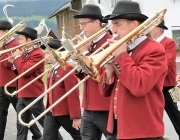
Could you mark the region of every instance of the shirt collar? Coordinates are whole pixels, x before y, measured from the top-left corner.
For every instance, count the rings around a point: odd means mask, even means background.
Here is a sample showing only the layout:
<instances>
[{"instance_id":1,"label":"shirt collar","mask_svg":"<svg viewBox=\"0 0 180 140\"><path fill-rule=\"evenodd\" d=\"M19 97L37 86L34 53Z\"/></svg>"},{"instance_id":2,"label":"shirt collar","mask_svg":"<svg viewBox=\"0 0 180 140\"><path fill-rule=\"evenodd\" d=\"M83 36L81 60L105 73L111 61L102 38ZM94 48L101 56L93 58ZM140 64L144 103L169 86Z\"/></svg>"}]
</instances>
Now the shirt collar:
<instances>
[{"instance_id":1,"label":"shirt collar","mask_svg":"<svg viewBox=\"0 0 180 140\"><path fill-rule=\"evenodd\" d=\"M39 45L34 45L34 46L27 49L25 49L25 52L29 54L30 52L39 47L37 46Z\"/></svg>"},{"instance_id":2,"label":"shirt collar","mask_svg":"<svg viewBox=\"0 0 180 140\"><path fill-rule=\"evenodd\" d=\"M165 37L165 35L163 34L158 38L156 40L157 42L161 42Z\"/></svg>"},{"instance_id":3,"label":"shirt collar","mask_svg":"<svg viewBox=\"0 0 180 140\"><path fill-rule=\"evenodd\" d=\"M13 36L11 37L6 41L5 40L5 45L6 45L11 42L11 41L15 39Z\"/></svg>"},{"instance_id":4,"label":"shirt collar","mask_svg":"<svg viewBox=\"0 0 180 140\"><path fill-rule=\"evenodd\" d=\"M129 50L131 50L135 48L142 42L146 39L147 39L147 36L142 36L138 38L137 38L134 43L129 44L128 46Z\"/></svg>"},{"instance_id":5,"label":"shirt collar","mask_svg":"<svg viewBox=\"0 0 180 140\"><path fill-rule=\"evenodd\" d=\"M103 38L106 34L107 33L105 33L101 35L92 41L94 43L96 43Z\"/></svg>"}]
</instances>

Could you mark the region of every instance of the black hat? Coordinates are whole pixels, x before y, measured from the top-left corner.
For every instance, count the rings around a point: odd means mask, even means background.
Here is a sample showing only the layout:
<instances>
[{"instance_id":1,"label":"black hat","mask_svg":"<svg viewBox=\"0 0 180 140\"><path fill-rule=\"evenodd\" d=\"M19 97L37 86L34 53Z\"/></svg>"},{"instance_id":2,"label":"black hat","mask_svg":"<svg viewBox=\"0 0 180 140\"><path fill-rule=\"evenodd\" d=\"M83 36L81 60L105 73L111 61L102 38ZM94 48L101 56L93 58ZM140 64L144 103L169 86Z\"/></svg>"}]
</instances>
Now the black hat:
<instances>
[{"instance_id":1,"label":"black hat","mask_svg":"<svg viewBox=\"0 0 180 140\"><path fill-rule=\"evenodd\" d=\"M141 11L138 3L137 2L129 1L119 1L116 5L112 13L112 14L106 16L102 19L108 20L119 19L136 20L137 20L141 22L144 22L148 17L142 14L141 15Z\"/></svg>"},{"instance_id":2,"label":"black hat","mask_svg":"<svg viewBox=\"0 0 180 140\"><path fill-rule=\"evenodd\" d=\"M85 5L84 5L80 13L79 14L74 16L74 18L86 18L99 19L101 22L106 23L109 21L101 19L103 18L100 8L96 5L92 4L87 4Z\"/></svg>"},{"instance_id":3,"label":"black hat","mask_svg":"<svg viewBox=\"0 0 180 140\"><path fill-rule=\"evenodd\" d=\"M10 30L12 28L12 24L8 21L4 20L0 20L0 30Z\"/></svg>"},{"instance_id":4,"label":"black hat","mask_svg":"<svg viewBox=\"0 0 180 140\"><path fill-rule=\"evenodd\" d=\"M157 27L164 28L162 29L168 30L168 29L165 25L164 19Z\"/></svg>"},{"instance_id":5,"label":"black hat","mask_svg":"<svg viewBox=\"0 0 180 140\"><path fill-rule=\"evenodd\" d=\"M34 29L29 27L25 27L22 31L16 31L17 34L20 34L25 36L31 38L31 40L37 39L37 30Z\"/></svg>"},{"instance_id":6,"label":"black hat","mask_svg":"<svg viewBox=\"0 0 180 140\"><path fill-rule=\"evenodd\" d=\"M50 40L50 42L48 44L51 49L55 49L56 50L60 48L61 47L62 47L61 41L57 39L54 39ZM43 45L40 46L44 51L46 47ZM63 48L59 51L63 51L66 49Z\"/></svg>"}]
</instances>

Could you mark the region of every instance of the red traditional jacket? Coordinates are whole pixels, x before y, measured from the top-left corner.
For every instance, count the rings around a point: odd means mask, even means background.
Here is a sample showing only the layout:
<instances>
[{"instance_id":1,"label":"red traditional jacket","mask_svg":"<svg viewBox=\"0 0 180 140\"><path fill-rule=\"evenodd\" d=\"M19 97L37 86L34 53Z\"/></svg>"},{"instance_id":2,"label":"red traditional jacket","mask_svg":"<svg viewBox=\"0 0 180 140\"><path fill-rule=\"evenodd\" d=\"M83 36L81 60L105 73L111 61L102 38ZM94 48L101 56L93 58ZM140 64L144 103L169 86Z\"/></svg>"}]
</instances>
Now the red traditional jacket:
<instances>
[{"instance_id":1,"label":"red traditional jacket","mask_svg":"<svg viewBox=\"0 0 180 140\"><path fill-rule=\"evenodd\" d=\"M37 63L37 62L41 61L44 57L44 55L42 51L38 48L33 50L26 56L25 55L18 58L14 61L14 65L15 65L18 72L20 74L27 70ZM37 80L32 84L31 84L27 87L18 93L18 98L32 98L40 96L44 91L44 84L42 80L42 78L40 78ZM18 80L18 88L20 88L28 83L38 76L42 73L44 72L44 62L42 62L42 63L30 71L20 78Z\"/></svg>"},{"instance_id":2,"label":"red traditional jacket","mask_svg":"<svg viewBox=\"0 0 180 140\"><path fill-rule=\"evenodd\" d=\"M109 109L110 98L108 97L104 97L101 95L100 94L98 87L98 82L95 81L91 78L89 78L84 84L83 99L82 103L82 107L87 110L98 111L108 111ZM107 41L107 39L111 38L113 37L109 34L106 34L105 36L96 43L96 47L94 51L99 48L103 44ZM79 73L77 74L78 78L83 79L86 75L87 77L87 75L83 73ZM102 72L103 68L100 68L99 71L100 75Z\"/></svg>"},{"instance_id":3,"label":"red traditional jacket","mask_svg":"<svg viewBox=\"0 0 180 140\"><path fill-rule=\"evenodd\" d=\"M0 87L3 87L9 82L16 77L15 73L13 72L11 68L12 68L12 63L8 62L8 60L5 61L1 62L0 63ZM18 40L14 39L8 43L5 47L5 49L1 48L0 49L1 51L7 49L12 48L19 45L19 44ZM7 53L1 56L0 59L1 60L5 59L11 56L11 55L10 51L9 53ZM15 82L13 83L8 87L16 87L16 82Z\"/></svg>"},{"instance_id":4,"label":"red traditional jacket","mask_svg":"<svg viewBox=\"0 0 180 140\"><path fill-rule=\"evenodd\" d=\"M166 59L165 52L162 45L148 38L139 44L139 46L132 52L132 56L129 56L129 54L125 53L118 58L114 63L114 67L115 71L113 84L107 85L105 81L105 72L103 72L101 76L101 80L99 84L100 93L105 96L111 96L110 110L109 114L107 130L112 133L114 126L113 106L114 100L114 88L116 84L118 79L120 80L118 83L117 108L117 138L120 139L150 138L158 137L162 137L164 134L164 125L163 121L164 103L164 99L162 91L163 86L165 77L167 73L167 63Z\"/></svg>"},{"instance_id":5,"label":"red traditional jacket","mask_svg":"<svg viewBox=\"0 0 180 140\"><path fill-rule=\"evenodd\" d=\"M52 109L52 112L53 116L59 116L66 115L70 115L70 118L73 119L77 119L81 118L80 104L79 95L79 89L77 88L69 95ZM53 89L51 93L47 93L50 94L52 94L52 103L56 102L59 98L60 98L67 92L77 84L78 84L78 80L74 73L70 75L69 75L66 79ZM57 69L53 71L52 84L52 85L54 84L73 69L73 67L67 63L66 64L66 70L64 70L60 67ZM50 104L49 103L49 97L48 95L47 101L47 105L46 107L48 108ZM48 87L49 89L49 84L50 78L48 78Z\"/></svg>"},{"instance_id":6,"label":"red traditional jacket","mask_svg":"<svg viewBox=\"0 0 180 140\"><path fill-rule=\"evenodd\" d=\"M173 86L177 85L176 78L177 73L176 70L176 56L177 48L176 44L172 39L165 37L160 43L164 46L166 54L168 68L168 72L165 79L164 84L164 86Z\"/></svg>"}]
</instances>

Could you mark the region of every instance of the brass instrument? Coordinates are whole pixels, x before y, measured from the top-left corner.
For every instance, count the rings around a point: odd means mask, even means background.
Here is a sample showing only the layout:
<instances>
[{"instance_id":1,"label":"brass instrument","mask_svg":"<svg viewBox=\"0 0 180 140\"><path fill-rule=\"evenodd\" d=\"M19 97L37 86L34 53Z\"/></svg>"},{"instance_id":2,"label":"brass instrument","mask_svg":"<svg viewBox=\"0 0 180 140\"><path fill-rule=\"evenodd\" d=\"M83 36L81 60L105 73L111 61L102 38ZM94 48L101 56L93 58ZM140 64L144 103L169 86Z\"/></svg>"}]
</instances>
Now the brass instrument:
<instances>
[{"instance_id":1,"label":"brass instrument","mask_svg":"<svg viewBox=\"0 0 180 140\"><path fill-rule=\"evenodd\" d=\"M4 35L1 37L0 36L0 41L6 42L4 41L6 41L16 33L16 31L20 31L24 29L26 26L25 22L22 21L20 22L12 28Z\"/></svg>"},{"instance_id":2,"label":"brass instrument","mask_svg":"<svg viewBox=\"0 0 180 140\"><path fill-rule=\"evenodd\" d=\"M20 31L24 29L26 26L25 22L22 21L20 22L12 28L5 34L1 37L0 36L0 41L3 41L4 42L11 38L16 32L16 31ZM8 59L4 59L0 61L1 62L5 61L6 60ZM0 52L2 52L1 50ZM1 54L0 56L2 56Z\"/></svg>"},{"instance_id":3,"label":"brass instrument","mask_svg":"<svg viewBox=\"0 0 180 140\"><path fill-rule=\"evenodd\" d=\"M30 121L28 124L23 122L21 118L22 114L26 111L33 105L42 98L46 94L61 82L68 76L76 70L79 66L77 66L67 74L58 81L48 89L31 103L27 106L21 111L19 112L18 117L19 122L23 125L29 127L35 123L37 121L61 101L65 98L74 90L81 84L87 80L90 77L98 81L98 74L99 73L95 73L96 75L90 75L94 72L94 69L96 70L97 68L95 67L102 67L102 65L101 63L114 51L122 44L125 42L132 42L139 37L143 35L146 35L149 31L160 23L163 19L166 12L166 10L165 8L159 12L155 15L150 18L149 18L135 29L128 34L124 37L115 43L99 53L93 56L92 55L90 59L85 58L87 61L88 59L88 65L86 64L85 66L87 66L87 70L91 69L93 72L89 72L91 73L88 75L81 81L75 86L60 98L52 105L36 118L35 119ZM79 53L77 56L78 57ZM59 56L58 54L57 57ZM82 66L84 67L84 65ZM80 59L81 61L81 58Z\"/></svg>"},{"instance_id":4,"label":"brass instrument","mask_svg":"<svg viewBox=\"0 0 180 140\"><path fill-rule=\"evenodd\" d=\"M39 39L35 39L35 40L28 42L24 44L21 44L15 47L1 51L0 52L0 56L2 56L2 55L7 53L10 52L11 52L17 49L21 49L28 50L28 48L29 48L36 44L40 43ZM48 42L53 38L51 37L41 37L45 40L47 41L45 42Z\"/></svg>"},{"instance_id":5,"label":"brass instrument","mask_svg":"<svg viewBox=\"0 0 180 140\"><path fill-rule=\"evenodd\" d=\"M6 94L12 97L17 94L17 93L21 91L31 84L35 81L40 78L46 73L57 65L59 63L57 63L53 66L49 68L49 69L45 71L41 74L35 78L27 84L20 88L16 91L15 91L12 93L10 93L7 89L8 86L14 82L27 73L36 67L43 62L53 54L50 54L44 58L40 61L27 70L23 72L23 73L19 75L15 78L5 85L4 89ZM60 49L61 51L62 47L60 47L60 48L54 51L55 52L59 52ZM75 37L71 40L73 41L77 38ZM81 32L80 35L84 34L85 33ZM49 35L48 36L53 36L51 35L47 34ZM48 38L50 37L46 37Z\"/></svg>"},{"instance_id":6,"label":"brass instrument","mask_svg":"<svg viewBox=\"0 0 180 140\"><path fill-rule=\"evenodd\" d=\"M65 98L74 90L84 82L90 77L89 75L87 76L74 87L64 95L51 106L36 118L32 120L28 123L24 123L21 118L22 114L28 110L30 108L37 102L41 99L50 91L58 85L71 74L79 67L81 66L79 65L75 67L74 67L69 73L64 76L58 81L54 84L48 89L32 102L22 110L19 112L18 117L19 122L23 125L29 127L31 126L42 117L50 110L55 106L61 101ZM107 43L109 42L107 42L103 44L101 48L102 50L103 48L103 47L108 45ZM100 51L98 48L94 53L94 54ZM92 40L97 37L94 37L95 35L92 37L90 38L94 38ZM101 33L102 35L105 31L103 28L103 33ZM58 56L59 56L57 52L56 54ZM61 64L60 61L59 63ZM63 60L64 62L64 59Z\"/></svg>"},{"instance_id":7,"label":"brass instrument","mask_svg":"<svg viewBox=\"0 0 180 140\"><path fill-rule=\"evenodd\" d=\"M109 30L111 27L111 25L107 25L107 26L103 28L99 31L86 39L85 39L76 45L75 44L74 49L78 50L80 48L86 44L87 43L93 40ZM66 60L72 55L69 53L70 52L66 50L66 51L59 53L58 53L54 51L52 51L53 54L55 58L60 64L63 69L67 69L65 68L65 64Z\"/></svg>"},{"instance_id":8,"label":"brass instrument","mask_svg":"<svg viewBox=\"0 0 180 140\"><path fill-rule=\"evenodd\" d=\"M132 43L138 38L144 35L147 35L152 29L153 28L159 25L163 19L165 14L167 10L165 8L163 9L155 14L155 15L150 18L149 18L141 24L140 25L125 36L107 48L103 51L97 54L90 57L90 58L83 55L79 53L77 53L77 58L80 64L83 68L92 78L93 79L97 81L100 81L100 76L98 71L99 67L103 66L106 63L102 63L102 62L109 57L112 52L113 52L125 42L128 44Z\"/></svg>"},{"instance_id":9,"label":"brass instrument","mask_svg":"<svg viewBox=\"0 0 180 140\"><path fill-rule=\"evenodd\" d=\"M12 97L18 93L20 91L14 91L12 94L8 92L10 91L7 90L7 88L10 84L14 82L22 76L24 75L37 66L43 62L41 61L40 61L37 63L32 67L21 74L6 84L4 88L6 94ZM40 40L38 39L31 41L24 44L22 44L13 48L5 50L4 54L5 53L12 51L16 49L18 49L22 48L26 50L27 49L33 45L40 43ZM47 42L49 42L52 38L53 37L41 37ZM48 57L47 55L46 59Z\"/></svg>"},{"instance_id":10,"label":"brass instrument","mask_svg":"<svg viewBox=\"0 0 180 140\"><path fill-rule=\"evenodd\" d=\"M171 98L172 98L174 103L178 103L176 102L180 101L180 85L176 86L170 89L169 92L171 96Z\"/></svg>"}]
</instances>

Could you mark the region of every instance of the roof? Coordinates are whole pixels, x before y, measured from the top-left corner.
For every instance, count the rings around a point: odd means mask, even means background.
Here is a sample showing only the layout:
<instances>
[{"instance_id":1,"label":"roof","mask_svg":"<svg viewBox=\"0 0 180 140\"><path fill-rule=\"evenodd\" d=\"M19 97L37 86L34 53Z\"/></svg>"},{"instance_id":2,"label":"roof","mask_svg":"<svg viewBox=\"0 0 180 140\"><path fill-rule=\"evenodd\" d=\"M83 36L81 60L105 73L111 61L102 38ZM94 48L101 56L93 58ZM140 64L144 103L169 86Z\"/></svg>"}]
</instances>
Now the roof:
<instances>
[{"instance_id":1,"label":"roof","mask_svg":"<svg viewBox=\"0 0 180 140\"><path fill-rule=\"evenodd\" d=\"M61 11L62 11L67 8L71 6L71 2L69 1L67 2L63 5L50 15L49 14L48 19L52 18L53 17L58 13Z\"/></svg>"}]
</instances>

